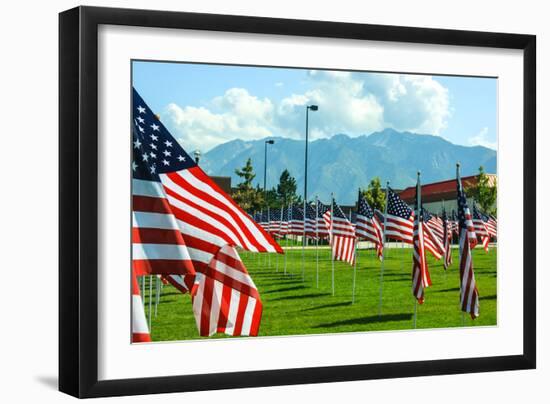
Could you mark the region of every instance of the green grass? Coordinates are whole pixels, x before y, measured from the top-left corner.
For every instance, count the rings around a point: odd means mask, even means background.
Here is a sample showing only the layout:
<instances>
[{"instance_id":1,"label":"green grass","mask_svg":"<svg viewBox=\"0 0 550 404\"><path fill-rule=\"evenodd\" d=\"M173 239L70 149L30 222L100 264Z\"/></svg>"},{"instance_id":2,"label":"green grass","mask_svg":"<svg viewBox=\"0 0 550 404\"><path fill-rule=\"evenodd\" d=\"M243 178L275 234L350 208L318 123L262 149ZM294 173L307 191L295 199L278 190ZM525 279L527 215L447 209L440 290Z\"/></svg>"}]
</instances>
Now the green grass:
<instances>
[{"instance_id":1,"label":"green grass","mask_svg":"<svg viewBox=\"0 0 550 404\"><path fill-rule=\"evenodd\" d=\"M355 301L352 305L353 267L345 263L335 261L335 296L332 295L330 251L326 248L319 250L319 288L316 284L316 254L315 249L305 251L305 281L302 281L302 250L298 248L287 250L287 273L284 275L284 256L241 252L241 256L260 293L263 304L263 314L259 336L266 336L411 329L413 325L414 300L411 291L412 249L387 249L384 274L382 316L378 316L380 276L380 262L375 258L373 250L360 250L358 258ZM453 249L453 265L445 272L440 262L428 257L432 286L425 291L425 304L417 306L417 328L463 327L463 318L459 306L458 250ZM199 339L193 315L189 295L183 295L171 286L164 286L157 314L152 320L152 340L157 341ZM496 313L497 293L496 248L492 248L487 255L481 248L473 251L474 268L480 297L480 317L472 321L468 315L464 316L464 326L479 326L496 325L497 320ZM148 312L148 295L145 299L146 314Z\"/></svg>"}]
</instances>

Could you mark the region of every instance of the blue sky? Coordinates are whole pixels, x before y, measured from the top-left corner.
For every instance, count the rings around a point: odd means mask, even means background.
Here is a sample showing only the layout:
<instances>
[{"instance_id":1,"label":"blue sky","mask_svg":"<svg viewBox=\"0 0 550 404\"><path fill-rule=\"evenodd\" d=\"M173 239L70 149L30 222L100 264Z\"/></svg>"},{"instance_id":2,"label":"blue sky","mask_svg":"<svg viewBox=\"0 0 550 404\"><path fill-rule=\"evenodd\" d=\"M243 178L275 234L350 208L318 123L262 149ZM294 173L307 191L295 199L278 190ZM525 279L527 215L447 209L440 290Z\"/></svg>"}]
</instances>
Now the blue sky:
<instances>
[{"instance_id":1,"label":"blue sky","mask_svg":"<svg viewBox=\"0 0 550 404\"><path fill-rule=\"evenodd\" d=\"M390 127L402 131L441 136L454 143L469 146L480 145L496 149L496 92L497 80L493 78L480 78L315 70L153 62L133 62L133 85L152 109L160 115L163 122L187 150L200 149L205 152L219 144L238 138L246 140L263 138L269 136L280 136L303 139L305 106L312 103L319 104L319 111L311 116L310 135L312 139L329 137L340 132L356 137Z\"/></svg>"}]
</instances>

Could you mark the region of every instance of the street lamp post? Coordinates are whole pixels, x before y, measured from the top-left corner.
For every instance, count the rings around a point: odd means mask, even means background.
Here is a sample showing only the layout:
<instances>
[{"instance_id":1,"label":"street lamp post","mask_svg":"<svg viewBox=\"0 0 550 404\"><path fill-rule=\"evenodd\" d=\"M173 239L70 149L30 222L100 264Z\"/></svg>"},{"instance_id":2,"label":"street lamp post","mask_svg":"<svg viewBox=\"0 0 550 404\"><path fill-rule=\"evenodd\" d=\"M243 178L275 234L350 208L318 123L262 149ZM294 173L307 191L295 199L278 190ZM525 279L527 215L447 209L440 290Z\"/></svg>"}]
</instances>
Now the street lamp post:
<instances>
[{"instance_id":1,"label":"street lamp post","mask_svg":"<svg viewBox=\"0 0 550 404\"><path fill-rule=\"evenodd\" d=\"M199 151L198 149L194 151L194 155L196 164L200 163L199 162L200 156L201 158L201 154L200 149Z\"/></svg>"},{"instance_id":2,"label":"street lamp post","mask_svg":"<svg viewBox=\"0 0 550 404\"><path fill-rule=\"evenodd\" d=\"M267 194L266 184L267 164L267 145L269 144L271 145L275 143L275 141L271 139L270 140L266 140L264 146L264 185L263 183L264 197L266 204L267 202Z\"/></svg>"},{"instance_id":3,"label":"street lamp post","mask_svg":"<svg viewBox=\"0 0 550 404\"><path fill-rule=\"evenodd\" d=\"M309 111L317 111L319 106L311 104L306 106L306 122L305 153L305 157L304 180L304 190L303 213L303 226L302 255L302 280L305 281L305 267L304 258L306 239L306 226L307 204L307 195L308 161L308 125Z\"/></svg>"},{"instance_id":4,"label":"street lamp post","mask_svg":"<svg viewBox=\"0 0 550 404\"><path fill-rule=\"evenodd\" d=\"M305 151L305 158L304 181L304 214L305 216L305 212L307 197L307 189L308 167L308 119L309 111L317 111L319 106L315 105L309 105L307 106L306 107L306 124Z\"/></svg>"}]
</instances>

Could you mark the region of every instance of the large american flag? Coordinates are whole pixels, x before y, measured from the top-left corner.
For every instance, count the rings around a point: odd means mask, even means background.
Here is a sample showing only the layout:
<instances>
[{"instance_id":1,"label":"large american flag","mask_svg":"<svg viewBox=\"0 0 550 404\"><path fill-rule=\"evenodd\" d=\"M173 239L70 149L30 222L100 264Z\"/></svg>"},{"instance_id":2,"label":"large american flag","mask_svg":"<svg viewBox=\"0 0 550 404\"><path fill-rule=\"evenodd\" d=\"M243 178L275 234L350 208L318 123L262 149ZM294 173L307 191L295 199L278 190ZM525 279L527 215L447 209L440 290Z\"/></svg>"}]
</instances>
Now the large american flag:
<instances>
[{"instance_id":1,"label":"large american flag","mask_svg":"<svg viewBox=\"0 0 550 404\"><path fill-rule=\"evenodd\" d=\"M202 274L195 280L199 289L207 282L216 281L227 286L240 295L250 297L252 288L241 279L233 277L234 273L218 269L221 251L229 246L256 252L283 252L280 246L226 194L213 182L175 140L134 89L133 94L133 159L132 163L133 181L133 266L138 276L140 272L169 275L173 274L182 275L190 280L197 274ZM193 285L188 284L186 289L191 290ZM208 315L205 311L195 315ZM195 296L194 305L198 302Z\"/></svg>"},{"instance_id":2,"label":"large american flag","mask_svg":"<svg viewBox=\"0 0 550 404\"><path fill-rule=\"evenodd\" d=\"M341 260L353 265L355 261L355 253L356 239L354 226L346 216L340 207L333 201L332 210L324 214L324 217L328 217L330 232L330 243L332 250L332 255L334 260Z\"/></svg>"},{"instance_id":3,"label":"large american flag","mask_svg":"<svg viewBox=\"0 0 550 404\"><path fill-rule=\"evenodd\" d=\"M470 314L473 319L479 316L479 296L475 280L472 256L471 251L477 242L476 235L470 212L459 176L457 179L457 194L458 216L459 238L460 280L460 298L461 310Z\"/></svg>"},{"instance_id":4,"label":"large american flag","mask_svg":"<svg viewBox=\"0 0 550 404\"><path fill-rule=\"evenodd\" d=\"M281 209L279 208L271 208L269 209L268 210L269 220L269 224L268 228L271 235L276 237L280 237L281 233L280 231L281 229Z\"/></svg>"},{"instance_id":5,"label":"large american flag","mask_svg":"<svg viewBox=\"0 0 550 404\"><path fill-rule=\"evenodd\" d=\"M379 221L378 217L374 213L374 211L363 196L359 193L358 204L358 209L356 215L356 234L358 238L362 238L374 243L377 251L378 257L382 257L384 240L383 242L383 235L382 226Z\"/></svg>"},{"instance_id":6,"label":"large american flag","mask_svg":"<svg viewBox=\"0 0 550 404\"><path fill-rule=\"evenodd\" d=\"M431 285L431 281L425 254L425 235L424 233L427 228L423 223L424 216L422 206L418 203L420 196L420 186L417 182L416 193L416 213L414 221L413 236L413 259L412 282L412 291L413 295L421 305L424 301L424 290Z\"/></svg>"}]
</instances>

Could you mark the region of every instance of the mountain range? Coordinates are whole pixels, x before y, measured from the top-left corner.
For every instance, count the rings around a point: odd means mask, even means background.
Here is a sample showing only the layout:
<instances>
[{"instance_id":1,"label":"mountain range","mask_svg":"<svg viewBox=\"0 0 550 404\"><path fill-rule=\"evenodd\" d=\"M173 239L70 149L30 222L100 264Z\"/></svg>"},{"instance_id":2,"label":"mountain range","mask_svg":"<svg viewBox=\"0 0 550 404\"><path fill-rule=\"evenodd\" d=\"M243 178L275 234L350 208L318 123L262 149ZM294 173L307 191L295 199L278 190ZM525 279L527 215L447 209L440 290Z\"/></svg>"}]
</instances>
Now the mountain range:
<instances>
[{"instance_id":1,"label":"mountain range","mask_svg":"<svg viewBox=\"0 0 550 404\"><path fill-rule=\"evenodd\" d=\"M482 146L469 147L454 144L439 136L425 135L386 129L382 131L356 137L350 137L344 134L338 134L326 139L318 139L309 143L308 160L308 195L310 199L316 195L325 202L330 201L330 194L333 193L338 203L351 204L356 200L358 188L367 186L372 178L378 176L384 185L387 180L394 189L401 189L415 184L417 170L421 170L423 183L427 183L455 178L456 162L461 162L461 172L463 176L474 175L482 165L487 173L496 173L496 151ZM231 176L233 187L241 181L234 170L243 166L250 157L256 173L255 183L263 185L264 159L264 143L267 138L253 141L233 140L215 147L203 155L200 162L201 167L210 175L223 176ZM267 178L267 189L277 185L282 171L286 168L297 181L299 194L303 194L304 164L304 141L278 137L269 137L276 142L268 147Z\"/></svg>"}]
</instances>

